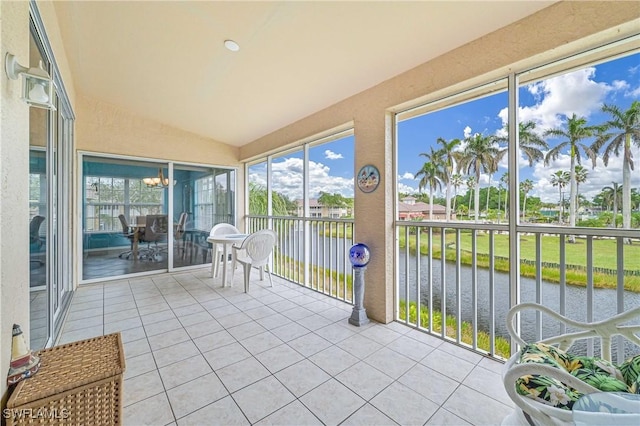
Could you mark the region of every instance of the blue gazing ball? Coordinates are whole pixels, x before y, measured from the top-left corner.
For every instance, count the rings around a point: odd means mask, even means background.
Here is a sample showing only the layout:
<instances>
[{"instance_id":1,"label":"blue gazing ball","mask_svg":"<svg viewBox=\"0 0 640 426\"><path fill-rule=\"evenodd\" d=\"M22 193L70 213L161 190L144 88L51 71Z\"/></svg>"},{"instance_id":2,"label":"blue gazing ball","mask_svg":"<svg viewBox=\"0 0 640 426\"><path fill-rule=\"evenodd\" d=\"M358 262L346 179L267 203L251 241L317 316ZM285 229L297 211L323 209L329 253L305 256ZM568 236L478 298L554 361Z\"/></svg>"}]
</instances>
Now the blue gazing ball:
<instances>
[{"instance_id":1,"label":"blue gazing ball","mask_svg":"<svg viewBox=\"0 0 640 426\"><path fill-rule=\"evenodd\" d=\"M366 266L369 262L370 258L370 252L368 246L362 243L357 243L350 248L349 255L349 259L354 267L362 267Z\"/></svg>"}]
</instances>

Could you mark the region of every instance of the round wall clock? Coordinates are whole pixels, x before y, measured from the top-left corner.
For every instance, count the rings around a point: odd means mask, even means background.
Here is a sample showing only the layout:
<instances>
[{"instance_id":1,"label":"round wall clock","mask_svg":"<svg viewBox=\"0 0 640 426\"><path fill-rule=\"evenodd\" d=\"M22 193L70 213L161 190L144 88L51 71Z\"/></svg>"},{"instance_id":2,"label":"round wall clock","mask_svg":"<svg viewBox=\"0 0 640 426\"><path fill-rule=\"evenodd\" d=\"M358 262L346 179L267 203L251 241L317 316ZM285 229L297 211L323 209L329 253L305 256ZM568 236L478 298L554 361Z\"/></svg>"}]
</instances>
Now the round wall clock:
<instances>
[{"instance_id":1,"label":"round wall clock","mask_svg":"<svg viewBox=\"0 0 640 426\"><path fill-rule=\"evenodd\" d=\"M366 193L373 192L378 186L380 181L380 177L378 169L372 165L364 165L360 170L356 178L357 180L357 184L360 190Z\"/></svg>"}]
</instances>

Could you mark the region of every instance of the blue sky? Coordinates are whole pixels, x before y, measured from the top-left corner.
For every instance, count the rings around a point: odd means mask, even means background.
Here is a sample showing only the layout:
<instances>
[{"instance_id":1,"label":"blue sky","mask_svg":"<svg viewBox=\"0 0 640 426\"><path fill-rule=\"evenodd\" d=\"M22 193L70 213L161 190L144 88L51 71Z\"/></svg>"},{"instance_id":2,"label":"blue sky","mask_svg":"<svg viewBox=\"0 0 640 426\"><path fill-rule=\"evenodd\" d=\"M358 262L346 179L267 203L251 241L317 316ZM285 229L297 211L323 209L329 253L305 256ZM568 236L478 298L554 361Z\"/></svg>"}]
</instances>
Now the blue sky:
<instances>
[{"instance_id":1,"label":"blue sky","mask_svg":"<svg viewBox=\"0 0 640 426\"><path fill-rule=\"evenodd\" d=\"M589 124L601 124L607 118L599 111L603 103L614 104L625 110L635 100L640 99L640 53L601 64L580 69L521 87L519 112L521 120L534 120L540 133L550 128L561 127L573 113L587 118ZM417 193L419 182L413 177L425 161L420 153L429 151L439 136L448 140L455 138L463 139L473 133L497 134L505 127L507 111L507 92L502 92L398 123L398 185L401 192ZM354 138L351 136L310 148L310 183L311 197L316 197L322 191L352 197L354 190ZM273 188L294 200L302 197L302 151L296 151L273 159ZM547 167L539 163L530 168L523 156L520 162L520 180L531 179L536 185L530 194L548 202L558 202L558 190L549 183L549 176L557 170L569 170L569 153L564 153ZM612 158L606 169L600 160L593 171L588 163L588 180L579 189L589 199L614 181L622 183L621 158ZM250 180L266 185L265 163L250 167ZM633 152L636 168L632 173L632 187L640 187L640 150L635 148ZM507 170L506 157L492 178L493 186ZM489 183L488 175L481 175L481 187ZM547 140L554 147L558 141ZM460 188L460 194L467 188Z\"/></svg>"},{"instance_id":2,"label":"blue sky","mask_svg":"<svg viewBox=\"0 0 640 426\"><path fill-rule=\"evenodd\" d=\"M310 198L317 198L321 192L337 193L350 198L354 196L354 136L349 136L331 142L311 147L309 151ZM273 185L274 190L286 195L290 200L302 199L303 153L299 150L288 154L275 157L272 161ZM266 169L265 164L261 163L250 168L250 180L266 186Z\"/></svg>"},{"instance_id":3,"label":"blue sky","mask_svg":"<svg viewBox=\"0 0 640 426\"><path fill-rule=\"evenodd\" d=\"M599 111L603 103L616 105L623 110L627 109L633 101L640 99L640 53L605 63L580 69L521 87L519 91L520 104L519 113L521 121L534 120L537 126L536 130L542 134L546 129L564 127L566 117L574 114L587 118L589 124L602 124L608 117ZM428 152L439 136L446 139L461 138L476 133L499 134L506 124L507 112L507 92L476 100L401 122L398 126L398 182L400 191L416 192L419 184L413 177L425 161L418 155L422 152ZM550 175L558 170L569 170L570 164L568 152L564 152L558 159L547 166L540 162L530 167L523 156L520 160L520 180L531 179L536 185L530 195L538 196L545 202L557 202L559 191L550 184ZM613 181L622 182L622 158L612 158L606 168L599 159L595 169L591 169L590 162L582 162L588 170L588 181L580 186L580 192L589 199L595 195L605 186L610 186ZM633 152L636 168L632 175L632 187L640 187L640 150L635 148ZM497 186L496 182L508 170L506 157L492 178L493 185ZM489 176L481 175L481 186L488 186ZM556 146L559 140L546 139L550 146ZM460 188L460 193L464 193L467 188Z\"/></svg>"}]
</instances>

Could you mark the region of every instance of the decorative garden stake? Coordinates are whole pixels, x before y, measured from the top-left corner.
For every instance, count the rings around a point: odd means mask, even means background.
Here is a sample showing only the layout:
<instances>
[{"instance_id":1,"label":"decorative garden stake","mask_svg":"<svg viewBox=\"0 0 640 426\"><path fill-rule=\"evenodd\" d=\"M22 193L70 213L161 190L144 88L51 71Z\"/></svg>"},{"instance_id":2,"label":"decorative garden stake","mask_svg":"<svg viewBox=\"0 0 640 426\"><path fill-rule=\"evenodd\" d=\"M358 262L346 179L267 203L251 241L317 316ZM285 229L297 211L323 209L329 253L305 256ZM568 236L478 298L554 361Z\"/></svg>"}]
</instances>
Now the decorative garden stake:
<instances>
[{"instance_id":1,"label":"decorative garden stake","mask_svg":"<svg viewBox=\"0 0 640 426\"><path fill-rule=\"evenodd\" d=\"M366 267L370 259L370 252L368 246L362 243L357 243L351 247L349 254L349 259L353 266L354 270L354 305L351 317L349 319L349 323L356 326L360 326L368 323L369 320L366 314L366 311L363 305L365 288L364 283L364 272L366 271Z\"/></svg>"}]
</instances>

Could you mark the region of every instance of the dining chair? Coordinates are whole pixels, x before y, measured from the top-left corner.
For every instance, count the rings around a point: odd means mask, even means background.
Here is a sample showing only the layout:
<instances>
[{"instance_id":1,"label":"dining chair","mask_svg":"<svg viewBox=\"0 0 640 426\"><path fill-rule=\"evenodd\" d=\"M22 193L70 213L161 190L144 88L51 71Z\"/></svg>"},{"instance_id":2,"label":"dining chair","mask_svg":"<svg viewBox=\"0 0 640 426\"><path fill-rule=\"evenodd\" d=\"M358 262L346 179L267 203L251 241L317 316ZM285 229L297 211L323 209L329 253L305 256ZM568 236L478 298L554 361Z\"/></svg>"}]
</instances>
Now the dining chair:
<instances>
[{"instance_id":1,"label":"dining chair","mask_svg":"<svg viewBox=\"0 0 640 426\"><path fill-rule=\"evenodd\" d=\"M120 214L118 217L122 226L123 230L123 236L130 240L130 250L125 251L119 254L119 258L123 258L124 255L128 260L133 253L134 247L134 241L137 230L133 230L123 214Z\"/></svg>"},{"instance_id":2,"label":"dining chair","mask_svg":"<svg viewBox=\"0 0 640 426\"><path fill-rule=\"evenodd\" d=\"M44 240L40 236L40 228L46 217L39 215L35 215L30 222L30 252L33 253L33 252L38 253L41 249L44 244ZM38 258L30 259L31 262L35 262L43 266L44 262Z\"/></svg>"},{"instance_id":3,"label":"dining chair","mask_svg":"<svg viewBox=\"0 0 640 426\"><path fill-rule=\"evenodd\" d=\"M161 255L164 249L157 244L166 240L168 233L168 228L167 215L146 215L146 223L143 241L147 243L147 249L139 255L140 259L146 258L147 260L161 261ZM154 247L150 247L153 242Z\"/></svg>"},{"instance_id":4,"label":"dining chair","mask_svg":"<svg viewBox=\"0 0 640 426\"><path fill-rule=\"evenodd\" d=\"M233 261L232 272L232 283L237 263L239 263L243 266L244 278L244 293L248 292L250 279L250 275L252 267L257 267L260 271L260 280L264 281L264 270L268 274L271 287L273 287L273 283L268 264L270 256L276 244L277 236L275 232L268 229L264 229L251 234L243 240L241 246L232 246Z\"/></svg>"},{"instance_id":5,"label":"dining chair","mask_svg":"<svg viewBox=\"0 0 640 426\"><path fill-rule=\"evenodd\" d=\"M182 250L183 258L184 260L184 254L186 250L186 243L185 239L186 233L186 224L188 217L188 212L182 212L179 219L178 223L175 225L175 229L174 238L176 242L176 246L178 253Z\"/></svg>"},{"instance_id":6,"label":"dining chair","mask_svg":"<svg viewBox=\"0 0 640 426\"><path fill-rule=\"evenodd\" d=\"M221 261L226 261L229 259L222 259L223 249L222 245L213 243L211 248L212 252L212 260L211 273L212 277L217 277L220 270L220 265ZM209 237L231 234L239 234L240 232L235 226L227 223L220 223L213 226L209 234Z\"/></svg>"}]
</instances>

